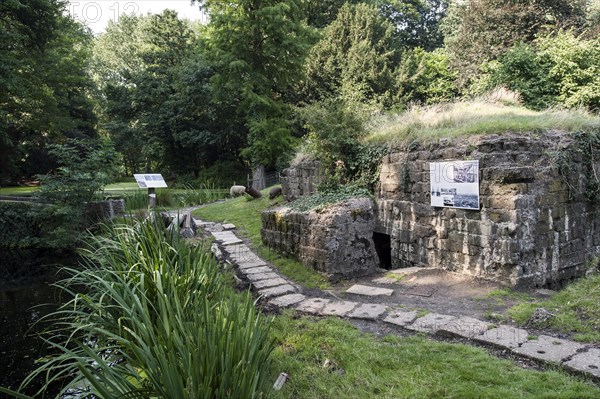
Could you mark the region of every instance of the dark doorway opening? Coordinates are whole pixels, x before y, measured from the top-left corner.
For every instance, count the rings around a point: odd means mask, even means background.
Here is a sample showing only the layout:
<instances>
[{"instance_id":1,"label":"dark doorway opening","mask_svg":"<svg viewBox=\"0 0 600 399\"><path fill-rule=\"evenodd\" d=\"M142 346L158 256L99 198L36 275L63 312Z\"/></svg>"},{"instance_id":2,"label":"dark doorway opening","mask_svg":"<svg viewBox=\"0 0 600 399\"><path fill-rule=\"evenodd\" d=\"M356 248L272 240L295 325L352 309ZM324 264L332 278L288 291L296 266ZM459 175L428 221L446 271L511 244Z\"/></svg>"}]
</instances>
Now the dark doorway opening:
<instances>
[{"instance_id":1,"label":"dark doorway opening","mask_svg":"<svg viewBox=\"0 0 600 399\"><path fill-rule=\"evenodd\" d=\"M375 247L380 263L380 267L389 270L392 268L391 255L391 240L390 235L374 232L373 235L373 239Z\"/></svg>"}]
</instances>

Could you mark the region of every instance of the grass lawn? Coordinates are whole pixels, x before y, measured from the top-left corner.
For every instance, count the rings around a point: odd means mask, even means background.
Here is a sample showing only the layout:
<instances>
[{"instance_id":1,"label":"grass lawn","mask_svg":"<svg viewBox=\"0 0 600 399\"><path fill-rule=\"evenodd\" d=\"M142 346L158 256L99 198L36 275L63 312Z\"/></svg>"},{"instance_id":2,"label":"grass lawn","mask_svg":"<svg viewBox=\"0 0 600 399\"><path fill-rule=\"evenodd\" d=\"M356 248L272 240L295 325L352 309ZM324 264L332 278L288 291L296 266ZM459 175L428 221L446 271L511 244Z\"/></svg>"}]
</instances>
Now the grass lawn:
<instances>
[{"instance_id":1,"label":"grass lawn","mask_svg":"<svg viewBox=\"0 0 600 399\"><path fill-rule=\"evenodd\" d=\"M481 349L465 345L436 342L421 336L405 337L386 336L382 338L362 333L345 321L334 319L295 318L291 312L273 319L272 333L276 340L277 346L273 354L273 381L281 371L288 373L290 378L281 391L274 393L273 398L331 399L346 398L447 398L467 399L494 398L600 398L600 389L590 384L559 371L535 371L522 369L511 361L498 359ZM330 367L322 367L327 359Z\"/></svg>"},{"instance_id":2,"label":"grass lawn","mask_svg":"<svg viewBox=\"0 0 600 399\"><path fill-rule=\"evenodd\" d=\"M0 195L13 196L29 196L38 189L36 188L38 187L25 187L27 186L22 187L18 186L20 187L1 187L0 190Z\"/></svg>"},{"instance_id":3,"label":"grass lawn","mask_svg":"<svg viewBox=\"0 0 600 399\"><path fill-rule=\"evenodd\" d=\"M582 278L570 284L549 300L541 301L525 301L508 310L509 316L520 324L524 324L528 321L535 309L544 308L557 316L548 321L546 325L538 327L548 327L566 333L574 333L573 337L575 341L600 343L600 275L595 275L588 278Z\"/></svg>"},{"instance_id":4,"label":"grass lawn","mask_svg":"<svg viewBox=\"0 0 600 399\"><path fill-rule=\"evenodd\" d=\"M283 202L281 196L274 200L268 200L269 187L263 191L263 198L252 200L246 196L235 198L222 203L211 204L195 211L194 215L198 218L209 221L233 223L244 237L248 238L261 257L268 260L278 267L279 271L293 280L310 288L319 288L324 289L328 287L328 281L321 275L306 268L298 261L266 247L262 243L260 234L261 224L261 212L269 207L275 206Z\"/></svg>"}]
</instances>

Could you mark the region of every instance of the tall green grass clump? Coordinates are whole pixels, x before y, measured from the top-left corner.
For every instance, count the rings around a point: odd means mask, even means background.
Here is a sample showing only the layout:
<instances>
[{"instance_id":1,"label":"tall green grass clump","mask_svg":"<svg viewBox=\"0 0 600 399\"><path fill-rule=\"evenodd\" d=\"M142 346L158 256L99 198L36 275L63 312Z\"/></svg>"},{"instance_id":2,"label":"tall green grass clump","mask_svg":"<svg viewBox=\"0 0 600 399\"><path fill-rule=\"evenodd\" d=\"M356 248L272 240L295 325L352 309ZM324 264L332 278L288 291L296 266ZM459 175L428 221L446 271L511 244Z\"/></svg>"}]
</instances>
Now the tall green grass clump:
<instances>
[{"instance_id":1,"label":"tall green grass clump","mask_svg":"<svg viewBox=\"0 0 600 399\"><path fill-rule=\"evenodd\" d=\"M84 260L81 269L67 269L71 276L59 285L71 299L51 316L56 325L48 341L59 354L48 359L23 382L22 389L34 380L44 379L47 386L34 396L38 397L49 386L62 386L57 398L66 393L87 398L259 398L268 396L267 380L273 343L269 336L269 323L256 313L250 294L235 294L216 264L202 248L189 246L177 236L172 236L153 223L145 222L131 226L121 225L109 227L103 236L91 237L82 252ZM0 391L17 397L25 397L0 387Z\"/></svg>"}]
</instances>

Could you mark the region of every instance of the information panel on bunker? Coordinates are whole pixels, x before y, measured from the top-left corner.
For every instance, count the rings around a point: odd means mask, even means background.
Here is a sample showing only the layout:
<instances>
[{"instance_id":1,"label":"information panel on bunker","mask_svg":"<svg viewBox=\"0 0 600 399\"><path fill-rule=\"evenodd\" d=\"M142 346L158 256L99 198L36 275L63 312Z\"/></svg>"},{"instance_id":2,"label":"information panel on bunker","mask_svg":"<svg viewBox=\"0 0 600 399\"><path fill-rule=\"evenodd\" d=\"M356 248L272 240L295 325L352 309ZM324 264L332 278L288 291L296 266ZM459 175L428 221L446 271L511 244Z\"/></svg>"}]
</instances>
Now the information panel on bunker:
<instances>
[{"instance_id":1,"label":"information panel on bunker","mask_svg":"<svg viewBox=\"0 0 600 399\"><path fill-rule=\"evenodd\" d=\"M167 184L161 174L134 174L137 183L140 188L166 188Z\"/></svg>"},{"instance_id":2,"label":"information panel on bunker","mask_svg":"<svg viewBox=\"0 0 600 399\"><path fill-rule=\"evenodd\" d=\"M479 160L471 160L469 161L457 161L430 163L430 175L431 207L443 207L476 210L480 210L479 187Z\"/></svg>"}]
</instances>

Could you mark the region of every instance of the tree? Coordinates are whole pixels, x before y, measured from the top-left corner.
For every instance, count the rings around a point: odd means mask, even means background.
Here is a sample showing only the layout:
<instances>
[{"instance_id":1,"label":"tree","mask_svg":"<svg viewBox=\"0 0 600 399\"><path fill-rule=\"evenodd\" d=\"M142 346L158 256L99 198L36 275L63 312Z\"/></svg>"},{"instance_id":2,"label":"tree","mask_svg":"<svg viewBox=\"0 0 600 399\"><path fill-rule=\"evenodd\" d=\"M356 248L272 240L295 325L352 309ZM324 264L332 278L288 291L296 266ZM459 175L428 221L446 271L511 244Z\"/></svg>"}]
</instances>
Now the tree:
<instances>
[{"instance_id":1,"label":"tree","mask_svg":"<svg viewBox=\"0 0 600 399\"><path fill-rule=\"evenodd\" d=\"M443 35L439 28L441 20L445 17L448 6L449 0L378 0L376 2L379 6L383 15L394 25L395 39L399 54L406 49L420 47L426 50L433 50L443 45Z\"/></svg>"},{"instance_id":2,"label":"tree","mask_svg":"<svg viewBox=\"0 0 600 399\"><path fill-rule=\"evenodd\" d=\"M306 64L307 100L314 101L329 97L338 97L347 101L389 104L393 96L394 81L393 77L394 61L396 57L394 35L394 26L381 15L376 7L364 4L351 5L346 3L339 11L337 17L323 32L321 40L311 49Z\"/></svg>"},{"instance_id":3,"label":"tree","mask_svg":"<svg viewBox=\"0 0 600 399\"><path fill-rule=\"evenodd\" d=\"M302 64L308 48L309 32L303 20L303 11L299 0L236 0L225 2L214 0L207 0L200 2L211 17L210 24L209 53L215 61L216 74L213 80L215 87L214 103L219 107L225 107L237 111L229 120L242 129L237 133L248 142L241 154L254 165L274 166L281 155L291 150L293 146L293 139L287 119L290 111L286 101L293 86L302 76Z\"/></svg>"},{"instance_id":4,"label":"tree","mask_svg":"<svg viewBox=\"0 0 600 399\"><path fill-rule=\"evenodd\" d=\"M354 0L331 0L327 1L319 0L307 0L304 2L307 21L308 25L321 29L329 25L336 17L341 7L347 3L354 4L366 1Z\"/></svg>"},{"instance_id":5,"label":"tree","mask_svg":"<svg viewBox=\"0 0 600 399\"><path fill-rule=\"evenodd\" d=\"M116 147L124 156L125 165L128 172L156 168L178 174L198 173L200 167L206 164L205 154L219 154L216 148L218 142L215 132L214 112L211 104L212 90L209 81L213 74L212 68L205 59L196 34L187 23L179 19L174 11L167 10L160 14L143 17L122 16L119 22L109 24L107 31L96 40L94 48L94 65L95 77L101 92L102 127L115 143Z\"/></svg>"},{"instance_id":6,"label":"tree","mask_svg":"<svg viewBox=\"0 0 600 399\"><path fill-rule=\"evenodd\" d=\"M539 33L562 28L582 27L585 21L585 14L586 0L471 0L467 2L453 2L449 12L450 16L446 21L447 45L453 58L453 65L459 72L458 84L462 89L480 75L479 67L489 61L494 60L509 50L515 43L520 42L531 43Z\"/></svg>"},{"instance_id":7,"label":"tree","mask_svg":"<svg viewBox=\"0 0 600 399\"><path fill-rule=\"evenodd\" d=\"M95 117L89 97L91 87L87 69L88 55L87 48L91 35L77 23L65 15L64 2L56 0L6 0L0 6L0 99L0 180L15 182L19 179L46 171L53 166L45 148L47 144L63 140L67 137L95 137Z\"/></svg>"},{"instance_id":8,"label":"tree","mask_svg":"<svg viewBox=\"0 0 600 399\"><path fill-rule=\"evenodd\" d=\"M416 48L403 53L402 62L396 72L398 91L398 102L403 105L413 102L424 104L432 104L451 100L458 94L454 83L456 79L456 74L450 67L450 60L446 52L442 49L438 49L432 52L428 52L420 48Z\"/></svg>"},{"instance_id":9,"label":"tree","mask_svg":"<svg viewBox=\"0 0 600 399\"><path fill-rule=\"evenodd\" d=\"M533 108L543 108L554 105L571 108L584 106L594 111L600 110L600 38L590 39L579 38L572 32L560 32L556 34L541 37L531 44L518 44L500 58L499 63L492 75L491 85L502 85L520 93L526 105Z\"/></svg>"}]
</instances>

